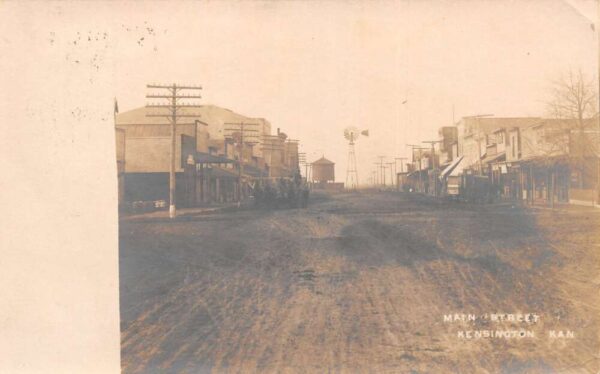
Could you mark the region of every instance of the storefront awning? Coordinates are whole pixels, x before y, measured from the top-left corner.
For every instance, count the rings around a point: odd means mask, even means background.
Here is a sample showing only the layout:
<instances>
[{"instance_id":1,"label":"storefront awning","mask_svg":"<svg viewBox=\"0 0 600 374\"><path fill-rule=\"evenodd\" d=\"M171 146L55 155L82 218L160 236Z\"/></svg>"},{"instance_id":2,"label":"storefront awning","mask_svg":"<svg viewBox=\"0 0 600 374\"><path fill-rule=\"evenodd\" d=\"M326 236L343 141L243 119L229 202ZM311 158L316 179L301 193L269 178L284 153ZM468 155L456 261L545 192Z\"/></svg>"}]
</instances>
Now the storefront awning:
<instances>
[{"instance_id":1,"label":"storefront awning","mask_svg":"<svg viewBox=\"0 0 600 374\"><path fill-rule=\"evenodd\" d=\"M238 173L232 170L229 170L217 167L212 167L214 168L207 169L207 174L214 178L231 179L236 179L239 177Z\"/></svg>"},{"instance_id":2,"label":"storefront awning","mask_svg":"<svg viewBox=\"0 0 600 374\"><path fill-rule=\"evenodd\" d=\"M252 177L258 178L259 177L264 177L268 176L268 171L263 169L262 169L252 166L245 165L244 168L244 174L249 176Z\"/></svg>"},{"instance_id":3,"label":"storefront awning","mask_svg":"<svg viewBox=\"0 0 600 374\"><path fill-rule=\"evenodd\" d=\"M199 164L217 164L236 163L236 161L227 158L222 156L213 155L208 153L198 152L196 152L194 158L195 162Z\"/></svg>"},{"instance_id":4,"label":"storefront awning","mask_svg":"<svg viewBox=\"0 0 600 374\"><path fill-rule=\"evenodd\" d=\"M454 160L445 168L444 168L439 177L441 179L445 179L461 162L463 160L463 156L460 156Z\"/></svg>"},{"instance_id":5,"label":"storefront awning","mask_svg":"<svg viewBox=\"0 0 600 374\"><path fill-rule=\"evenodd\" d=\"M428 175L426 174L428 174L430 170L428 169L422 169L420 170L415 170L407 174L407 177L418 176L420 174Z\"/></svg>"},{"instance_id":6,"label":"storefront awning","mask_svg":"<svg viewBox=\"0 0 600 374\"><path fill-rule=\"evenodd\" d=\"M494 155L491 155L482 159L482 162L485 163L490 163L498 161L504 161L505 159L505 152L501 152Z\"/></svg>"}]
</instances>

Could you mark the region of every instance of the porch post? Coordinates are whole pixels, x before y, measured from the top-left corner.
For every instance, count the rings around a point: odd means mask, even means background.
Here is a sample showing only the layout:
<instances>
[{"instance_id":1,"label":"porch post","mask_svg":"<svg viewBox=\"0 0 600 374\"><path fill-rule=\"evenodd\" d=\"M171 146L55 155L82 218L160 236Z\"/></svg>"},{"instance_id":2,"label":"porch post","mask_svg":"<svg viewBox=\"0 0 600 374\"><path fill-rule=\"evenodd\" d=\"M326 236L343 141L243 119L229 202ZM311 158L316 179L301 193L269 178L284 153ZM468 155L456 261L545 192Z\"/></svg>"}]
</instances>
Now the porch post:
<instances>
[{"instance_id":1,"label":"porch post","mask_svg":"<svg viewBox=\"0 0 600 374\"><path fill-rule=\"evenodd\" d=\"M535 193L535 189L533 173L533 167L534 166L530 165L529 170L529 183L530 181L528 188L530 191L530 193L528 193L528 198L531 199L531 205L534 205Z\"/></svg>"},{"instance_id":2,"label":"porch post","mask_svg":"<svg viewBox=\"0 0 600 374\"><path fill-rule=\"evenodd\" d=\"M533 170L533 166L531 166L532 170L531 174L532 182L532 205L535 205L535 199L536 191L535 178Z\"/></svg>"},{"instance_id":3,"label":"porch post","mask_svg":"<svg viewBox=\"0 0 600 374\"><path fill-rule=\"evenodd\" d=\"M521 166L519 169L519 187L517 193L518 191L517 197L518 199L522 204L523 200L523 192L524 188L523 177L523 169Z\"/></svg>"},{"instance_id":4,"label":"porch post","mask_svg":"<svg viewBox=\"0 0 600 374\"><path fill-rule=\"evenodd\" d=\"M551 172L551 188L552 192L550 196L551 196L551 207L554 208L555 190L555 173L553 169Z\"/></svg>"},{"instance_id":5,"label":"porch post","mask_svg":"<svg viewBox=\"0 0 600 374\"><path fill-rule=\"evenodd\" d=\"M205 175L205 171L204 164L201 164L200 167L200 200L203 204L205 201L205 180L206 176Z\"/></svg>"},{"instance_id":6,"label":"porch post","mask_svg":"<svg viewBox=\"0 0 600 374\"><path fill-rule=\"evenodd\" d=\"M217 203L220 203L221 196L220 185L220 178L217 177L216 180L216 199Z\"/></svg>"}]
</instances>

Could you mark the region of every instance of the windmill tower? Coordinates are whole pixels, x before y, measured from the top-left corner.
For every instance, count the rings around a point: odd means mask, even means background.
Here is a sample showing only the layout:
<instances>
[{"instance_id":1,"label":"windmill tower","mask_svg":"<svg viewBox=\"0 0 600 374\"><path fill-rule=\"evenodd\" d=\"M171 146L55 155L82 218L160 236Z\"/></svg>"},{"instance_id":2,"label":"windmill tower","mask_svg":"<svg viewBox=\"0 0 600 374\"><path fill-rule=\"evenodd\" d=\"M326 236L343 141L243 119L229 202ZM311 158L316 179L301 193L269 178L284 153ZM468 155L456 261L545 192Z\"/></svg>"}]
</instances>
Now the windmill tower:
<instances>
[{"instance_id":1,"label":"windmill tower","mask_svg":"<svg viewBox=\"0 0 600 374\"><path fill-rule=\"evenodd\" d=\"M355 148L355 143L359 136L362 135L368 136L369 134L368 130L361 131L355 127L347 127L344 131L344 135L345 139L349 141L348 159L346 179L346 188L351 189L356 189L358 186L358 178L356 157Z\"/></svg>"}]
</instances>

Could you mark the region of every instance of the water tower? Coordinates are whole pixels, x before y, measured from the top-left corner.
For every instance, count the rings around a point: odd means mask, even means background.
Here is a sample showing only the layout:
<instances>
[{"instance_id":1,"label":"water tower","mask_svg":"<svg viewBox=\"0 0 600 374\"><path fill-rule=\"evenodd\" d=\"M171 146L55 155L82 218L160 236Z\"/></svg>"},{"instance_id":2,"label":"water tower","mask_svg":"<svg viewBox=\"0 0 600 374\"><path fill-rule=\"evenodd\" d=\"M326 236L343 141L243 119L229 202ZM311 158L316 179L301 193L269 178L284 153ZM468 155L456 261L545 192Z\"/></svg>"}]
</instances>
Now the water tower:
<instances>
[{"instance_id":1,"label":"water tower","mask_svg":"<svg viewBox=\"0 0 600 374\"><path fill-rule=\"evenodd\" d=\"M334 182L335 178L334 163L322 156L321 158L311 163L312 173L312 181L316 183L325 183Z\"/></svg>"}]
</instances>

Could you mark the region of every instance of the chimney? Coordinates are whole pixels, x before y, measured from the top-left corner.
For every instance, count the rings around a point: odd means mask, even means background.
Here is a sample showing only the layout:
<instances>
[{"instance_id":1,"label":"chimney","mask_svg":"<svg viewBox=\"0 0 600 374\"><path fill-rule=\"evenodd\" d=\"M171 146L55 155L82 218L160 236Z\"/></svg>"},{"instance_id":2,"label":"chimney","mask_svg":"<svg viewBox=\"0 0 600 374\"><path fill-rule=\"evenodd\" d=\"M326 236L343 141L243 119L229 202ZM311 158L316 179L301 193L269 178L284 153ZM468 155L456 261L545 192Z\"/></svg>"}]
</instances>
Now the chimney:
<instances>
[{"instance_id":1,"label":"chimney","mask_svg":"<svg viewBox=\"0 0 600 374\"><path fill-rule=\"evenodd\" d=\"M277 134L279 137L280 133L280 128L277 128Z\"/></svg>"}]
</instances>

